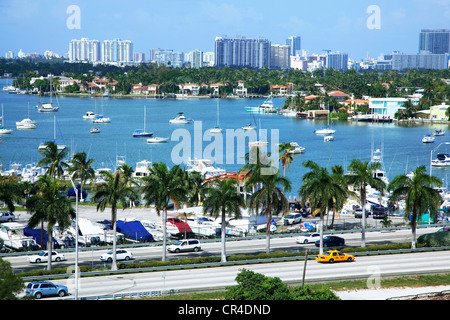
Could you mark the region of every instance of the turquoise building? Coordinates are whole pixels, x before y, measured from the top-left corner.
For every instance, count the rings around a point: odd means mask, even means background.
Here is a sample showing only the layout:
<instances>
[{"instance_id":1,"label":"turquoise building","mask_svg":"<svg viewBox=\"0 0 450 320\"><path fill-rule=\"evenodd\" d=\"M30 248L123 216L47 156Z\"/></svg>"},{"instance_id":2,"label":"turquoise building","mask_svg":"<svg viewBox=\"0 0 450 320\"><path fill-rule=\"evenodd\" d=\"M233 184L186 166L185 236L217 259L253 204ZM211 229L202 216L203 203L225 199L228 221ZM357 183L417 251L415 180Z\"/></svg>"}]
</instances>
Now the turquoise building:
<instances>
[{"instance_id":1,"label":"turquoise building","mask_svg":"<svg viewBox=\"0 0 450 320\"><path fill-rule=\"evenodd\" d=\"M374 119L393 119L395 114L400 110L406 109L402 106L408 101L404 98L370 98L369 101L369 108L372 114Z\"/></svg>"}]
</instances>

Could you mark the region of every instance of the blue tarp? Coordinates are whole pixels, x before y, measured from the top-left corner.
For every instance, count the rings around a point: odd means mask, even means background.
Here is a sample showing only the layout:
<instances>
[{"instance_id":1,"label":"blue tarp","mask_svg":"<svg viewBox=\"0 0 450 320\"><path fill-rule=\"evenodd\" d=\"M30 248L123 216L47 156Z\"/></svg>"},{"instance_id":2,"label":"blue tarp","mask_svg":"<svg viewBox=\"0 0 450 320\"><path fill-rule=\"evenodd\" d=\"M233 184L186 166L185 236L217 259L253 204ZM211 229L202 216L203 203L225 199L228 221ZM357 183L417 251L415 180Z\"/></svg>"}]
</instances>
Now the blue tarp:
<instances>
[{"instance_id":1,"label":"blue tarp","mask_svg":"<svg viewBox=\"0 0 450 320\"><path fill-rule=\"evenodd\" d=\"M124 237L137 241L154 241L153 237L142 224L140 221L126 221L118 220L116 225L117 231L122 233L126 236Z\"/></svg>"},{"instance_id":2,"label":"blue tarp","mask_svg":"<svg viewBox=\"0 0 450 320\"><path fill-rule=\"evenodd\" d=\"M41 244L41 229L38 229L24 228L24 235L27 236L33 237L33 238L37 244L41 245L41 247L46 247L48 240L48 235L46 231L47 230L43 230L43 238L44 244ZM53 238L53 245L54 249L55 247L59 246L56 240Z\"/></svg>"}]
</instances>

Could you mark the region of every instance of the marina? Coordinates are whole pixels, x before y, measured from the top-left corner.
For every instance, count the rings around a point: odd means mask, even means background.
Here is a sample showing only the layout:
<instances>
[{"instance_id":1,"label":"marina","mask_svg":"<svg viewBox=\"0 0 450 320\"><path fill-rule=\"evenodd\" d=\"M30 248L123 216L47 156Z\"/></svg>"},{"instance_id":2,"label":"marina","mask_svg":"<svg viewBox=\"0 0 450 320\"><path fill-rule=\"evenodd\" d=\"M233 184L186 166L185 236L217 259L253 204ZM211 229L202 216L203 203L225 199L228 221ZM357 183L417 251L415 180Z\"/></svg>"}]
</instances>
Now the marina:
<instances>
[{"instance_id":1,"label":"marina","mask_svg":"<svg viewBox=\"0 0 450 320\"><path fill-rule=\"evenodd\" d=\"M94 169L115 169L118 156L135 169L139 161L164 162L170 167L174 166L173 151L178 156L177 147L185 141L175 134L181 131L190 134L191 150L182 166L187 166L187 159L210 159L214 167L230 172L238 172L246 162L240 153L235 138L233 158L227 154L227 130L259 134L261 129L266 132L256 140L267 142L267 152L278 149L273 144L295 141L303 148L303 152L295 154L286 175L292 181L292 191L286 194L288 198L295 198L303 176L307 171L301 163L309 159L323 166L342 165L346 170L353 158L370 162L372 145L379 146L383 144L384 162L389 179L399 174L406 174L422 164L430 169L430 154L434 160L437 155L450 153L446 135L434 136L435 143L422 143L422 138L435 130L447 130L447 125L426 123L414 125L391 123L379 123L333 120L334 142L325 144L323 135L317 135L314 130L327 126L326 120L300 119L296 117L287 117L274 113L254 113L246 111L246 107L262 105L266 99L220 99L220 125L223 130L222 134L210 136L209 129L217 126L217 99L162 99L95 97L56 97L60 107L57 113L42 113L31 107L28 114L28 105L35 106L39 103L39 97L34 95L9 94L0 90L0 100L4 107L6 129L23 120L25 115L38 124L34 130L15 130L10 134L1 136L0 153L3 173L18 164L24 167L38 162L42 157L38 150L40 143L54 137L58 145L66 145L70 150L69 155L83 151L94 160ZM97 104L103 104L108 113L116 121L109 123L96 123L95 126L101 130L101 134L91 134L92 121L82 119ZM131 134L138 126L143 124L143 111L146 105L148 126L163 139L135 139ZM186 125L171 125L170 121L176 114L187 115L193 119ZM447 182L448 166L435 166L432 174ZM223 152L206 153L215 142L223 144ZM284 103L285 98L273 98L273 105L279 109ZM242 130L245 123L257 123L255 130ZM248 137L245 144L245 153L249 150ZM0 87L7 83L2 78ZM273 140L278 134L278 142Z\"/></svg>"}]
</instances>

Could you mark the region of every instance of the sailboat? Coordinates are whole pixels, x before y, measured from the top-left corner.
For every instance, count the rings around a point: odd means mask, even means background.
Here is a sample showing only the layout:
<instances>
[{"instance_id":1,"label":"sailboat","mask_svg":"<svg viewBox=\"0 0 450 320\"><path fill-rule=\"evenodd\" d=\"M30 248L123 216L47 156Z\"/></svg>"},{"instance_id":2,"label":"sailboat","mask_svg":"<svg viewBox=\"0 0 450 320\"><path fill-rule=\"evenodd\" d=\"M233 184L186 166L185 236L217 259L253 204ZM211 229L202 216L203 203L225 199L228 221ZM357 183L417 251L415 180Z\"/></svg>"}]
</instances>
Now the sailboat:
<instances>
[{"instance_id":1,"label":"sailboat","mask_svg":"<svg viewBox=\"0 0 450 320\"><path fill-rule=\"evenodd\" d=\"M58 111L59 107L55 106L53 106L52 99L52 75L50 75L50 102L45 104L39 104L38 107L38 111L41 112L54 112Z\"/></svg>"},{"instance_id":2,"label":"sailboat","mask_svg":"<svg viewBox=\"0 0 450 320\"><path fill-rule=\"evenodd\" d=\"M328 125L317 130L317 129L313 132L316 133L318 135L324 134L327 135L331 135L335 133L337 131L329 127L330 123L329 124L331 115L329 113L327 117L328 119ZM329 111L329 106L328 109Z\"/></svg>"},{"instance_id":3,"label":"sailboat","mask_svg":"<svg viewBox=\"0 0 450 320\"><path fill-rule=\"evenodd\" d=\"M219 127L219 99L217 101L217 124L215 128L210 129L210 132L213 133L222 133L222 128Z\"/></svg>"},{"instance_id":4,"label":"sailboat","mask_svg":"<svg viewBox=\"0 0 450 320\"><path fill-rule=\"evenodd\" d=\"M255 140L257 141L252 141L248 143L249 147L261 147L266 146L270 143L269 142L261 140ZM259 120L259 126L261 129L261 120Z\"/></svg>"},{"instance_id":5,"label":"sailboat","mask_svg":"<svg viewBox=\"0 0 450 320\"><path fill-rule=\"evenodd\" d=\"M97 115L95 118L94 120L93 118L93 123L109 123L111 122L111 118L105 117L103 115L103 99L102 97L102 102L101 106L102 110L102 114L101 115Z\"/></svg>"},{"instance_id":6,"label":"sailboat","mask_svg":"<svg viewBox=\"0 0 450 320\"><path fill-rule=\"evenodd\" d=\"M56 143L56 115L54 118L54 137L53 141L45 141L40 144L38 148L38 150L45 150L47 147L47 143L50 142ZM63 145L57 144L57 148L59 152L60 151L66 148L66 145Z\"/></svg>"},{"instance_id":7,"label":"sailboat","mask_svg":"<svg viewBox=\"0 0 450 320\"><path fill-rule=\"evenodd\" d=\"M0 134L11 134L13 130L12 129L8 129L4 128L4 122L3 107L3 103L2 105L2 118L1 116L2 125L0 127Z\"/></svg>"},{"instance_id":8,"label":"sailboat","mask_svg":"<svg viewBox=\"0 0 450 320\"><path fill-rule=\"evenodd\" d=\"M37 125L37 122L31 119L30 116L30 110L29 112L30 106L28 102L28 118L26 118L20 121L21 122L16 122L16 125L17 129L36 129Z\"/></svg>"},{"instance_id":9,"label":"sailboat","mask_svg":"<svg viewBox=\"0 0 450 320\"><path fill-rule=\"evenodd\" d=\"M150 137L154 134L151 132L146 132L146 106L144 106L144 129L136 129L133 134L133 137Z\"/></svg>"}]
</instances>

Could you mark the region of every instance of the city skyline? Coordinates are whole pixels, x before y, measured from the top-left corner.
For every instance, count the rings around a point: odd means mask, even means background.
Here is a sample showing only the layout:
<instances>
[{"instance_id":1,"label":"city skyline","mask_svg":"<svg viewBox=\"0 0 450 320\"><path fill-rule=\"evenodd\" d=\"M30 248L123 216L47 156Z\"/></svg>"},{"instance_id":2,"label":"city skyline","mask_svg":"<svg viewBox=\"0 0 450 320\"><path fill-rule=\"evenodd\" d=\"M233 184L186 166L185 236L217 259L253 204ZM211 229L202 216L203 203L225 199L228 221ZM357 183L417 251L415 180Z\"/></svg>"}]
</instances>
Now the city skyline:
<instances>
[{"instance_id":1,"label":"city skyline","mask_svg":"<svg viewBox=\"0 0 450 320\"><path fill-rule=\"evenodd\" d=\"M69 50L69 42L74 39L88 38L101 41L119 38L132 41L136 52L148 53L151 48L163 48L186 52L198 49L205 52L214 51L214 39L218 36L243 36L249 38L266 38L273 44L283 45L289 36L301 36L302 48L312 53L322 53L326 50L347 52L351 59L361 59L368 55L372 57L399 51L409 54L418 54L419 44L418 36L422 28L447 28L450 15L450 0L412 0L406 4L397 0L377 0L374 11L373 1L354 1L343 4L325 0L319 5L313 3L296 1L285 1L282 6L276 7L265 1L227 1L193 0L187 6L185 1L175 0L169 3L152 1L135 1L131 6L115 0L111 1L64 0L56 2L48 0L35 1L25 0L3 0L0 4L1 22L0 51L3 56L6 51L42 52L49 50L65 56ZM69 22L78 19L80 24L69 28ZM68 10L75 5L79 12Z\"/></svg>"}]
</instances>

